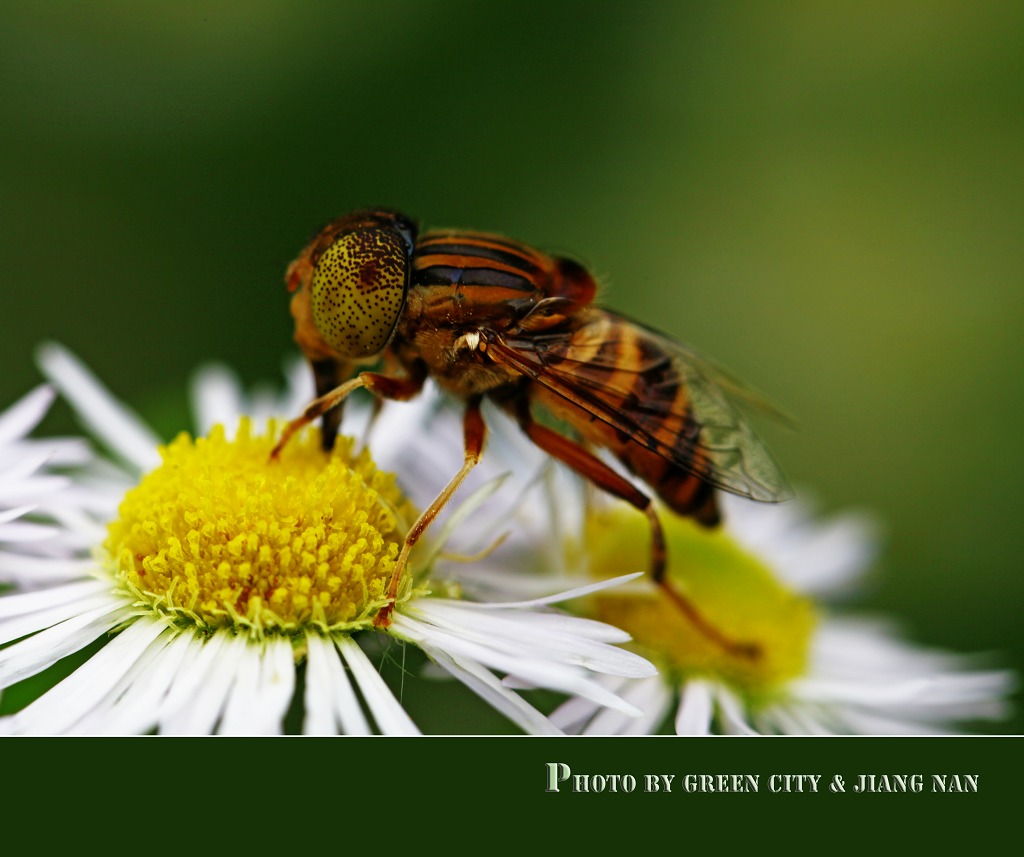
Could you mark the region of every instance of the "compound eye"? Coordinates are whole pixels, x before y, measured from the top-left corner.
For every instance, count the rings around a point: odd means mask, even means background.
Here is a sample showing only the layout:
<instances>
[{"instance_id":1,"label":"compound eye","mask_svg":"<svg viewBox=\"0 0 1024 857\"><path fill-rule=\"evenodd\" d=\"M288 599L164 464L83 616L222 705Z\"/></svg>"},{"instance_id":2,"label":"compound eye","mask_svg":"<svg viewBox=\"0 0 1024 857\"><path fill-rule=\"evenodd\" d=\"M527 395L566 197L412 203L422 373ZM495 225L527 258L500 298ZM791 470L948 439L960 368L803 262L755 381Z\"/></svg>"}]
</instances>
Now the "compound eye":
<instances>
[{"instance_id":1,"label":"compound eye","mask_svg":"<svg viewBox=\"0 0 1024 857\"><path fill-rule=\"evenodd\" d=\"M384 350L396 326L405 302L410 273L410 253L402 236L396 230L365 228L343 234L320 255L312 275L310 296L313 321L322 338L344 358L370 358Z\"/></svg>"}]
</instances>

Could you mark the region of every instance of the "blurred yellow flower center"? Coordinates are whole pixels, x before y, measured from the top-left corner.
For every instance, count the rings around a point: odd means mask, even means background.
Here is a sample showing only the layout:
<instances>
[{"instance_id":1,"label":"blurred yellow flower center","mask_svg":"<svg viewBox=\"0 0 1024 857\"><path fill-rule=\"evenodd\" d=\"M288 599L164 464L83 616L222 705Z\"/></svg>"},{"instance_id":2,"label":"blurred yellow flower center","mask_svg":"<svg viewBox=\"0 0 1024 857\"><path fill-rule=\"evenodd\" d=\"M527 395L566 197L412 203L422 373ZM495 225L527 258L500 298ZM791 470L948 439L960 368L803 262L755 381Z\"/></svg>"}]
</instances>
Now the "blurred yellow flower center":
<instances>
[{"instance_id":1,"label":"blurred yellow flower center","mask_svg":"<svg viewBox=\"0 0 1024 857\"><path fill-rule=\"evenodd\" d=\"M757 644L761 655L753 659L728 651L697 629L663 593L650 586L637 593L612 590L595 597L597 618L626 630L649 657L659 661L676 677L714 677L749 695L769 694L782 683L804 673L816 617L811 602L784 587L763 563L744 550L723 528L708 530L690 520L666 513L662 516L669 550L669 578L715 628L734 642ZM647 519L627 509L599 513L589 523L587 550L594 573L604 578L645 563L648 540Z\"/></svg>"},{"instance_id":2,"label":"blurred yellow flower center","mask_svg":"<svg viewBox=\"0 0 1024 857\"><path fill-rule=\"evenodd\" d=\"M123 583L153 608L203 626L240 625L258 633L271 628L288 631L311 625L322 629L353 628L368 624L385 600L385 592L412 510L396 486L394 476L377 470L367 451L353 456L351 439L342 438L329 456L320 450L318 433L308 432L294 438L277 461L270 461L273 435L253 436L248 421L243 421L236 438L229 440L219 425L206 438L193 439L184 433L160 451L164 461L123 498L118 518L109 527L105 547Z\"/></svg>"}]
</instances>

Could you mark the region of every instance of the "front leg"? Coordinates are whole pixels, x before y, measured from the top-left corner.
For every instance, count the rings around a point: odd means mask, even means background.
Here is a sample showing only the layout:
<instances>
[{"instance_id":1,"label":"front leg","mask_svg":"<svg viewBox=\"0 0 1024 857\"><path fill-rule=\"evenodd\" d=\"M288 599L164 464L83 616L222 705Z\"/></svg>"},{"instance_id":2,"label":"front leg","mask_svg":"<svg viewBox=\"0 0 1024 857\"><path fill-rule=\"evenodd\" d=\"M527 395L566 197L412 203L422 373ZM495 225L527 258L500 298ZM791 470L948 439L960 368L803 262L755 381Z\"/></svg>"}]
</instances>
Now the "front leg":
<instances>
[{"instance_id":1,"label":"front leg","mask_svg":"<svg viewBox=\"0 0 1024 857\"><path fill-rule=\"evenodd\" d=\"M425 373L417 372L406 377L393 377L373 372L363 372L316 399L307 406L301 415L286 425L278 442L271 453L271 458L276 459L295 433L318 418L340 406L350 393L362 386L379 398L406 401L416 396L422 389L426 378Z\"/></svg>"},{"instance_id":2,"label":"front leg","mask_svg":"<svg viewBox=\"0 0 1024 857\"><path fill-rule=\"evenodd\" d=\"M464 417L464 463L446 486L424 511L409 530L391 576L387 593L388 602L381 609L374 620L375 627L387 627L390 623L402 576L411 550L422 534L443 508L480 459L485 441L486 429L481 410L481 396L473 396L467 402Z\"/></svg>"}]
</instances>

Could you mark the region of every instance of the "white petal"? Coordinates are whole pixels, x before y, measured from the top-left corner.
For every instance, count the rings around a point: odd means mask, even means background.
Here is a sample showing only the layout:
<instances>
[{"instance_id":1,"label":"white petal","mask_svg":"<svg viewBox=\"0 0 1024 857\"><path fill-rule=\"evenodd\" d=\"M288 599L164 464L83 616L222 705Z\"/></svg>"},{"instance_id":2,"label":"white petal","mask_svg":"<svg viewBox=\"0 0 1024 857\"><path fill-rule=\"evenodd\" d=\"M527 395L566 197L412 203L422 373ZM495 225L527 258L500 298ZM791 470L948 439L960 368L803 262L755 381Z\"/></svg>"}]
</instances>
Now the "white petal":
<instances>
[{"instance_id":1,"label":"white petal","mask_svg":"<svg viewBox=\"0 0 1024 857\"><path fill-rule=\"evenodd\" d=\"M0 650L0 688L5 688L29 676L37 674L68 655L85 647L104 633L114 628L131 613L122 600L117 600L110 603L73 617Z\"/></svg>"},{"instance_id":2,"label":"white petal","mask_svg":"<svg viewBox=\"0 0 1024 857\"><path fill-rule=\"evenodd\" d=\"M157 449L162 442L137 415L117 400L81 362L68 351L54 342L40 348L38 359L43 372L72 405L82 422L115 453L144 473L159 464L160 458Z\"/></svg>"},{"instance_id":3,"label":"white petal","mask_svg":"<svg viewBox=\"0 0 1024 857\"><path fill-rule=\"evenodd\" d=\"M264 658L259 701L259 707L266 727L261 734L267 734L274 730L281 731L295 691L296 673L295 655L290 640L279 638L269 638Z\"/></svg>"},{"instance_id":4,"label":"white petal","mask_svg":"<svg viewBox=\"0 0 1024 857\"><path fill-rule=\"evenodd\" d=\"M0 644L8 643L54 626L71 618L99 609L112 610L127 606L126 599L109 593L109 583L106 587L97 589L92 594L83 596L75 600L0 620ZM6 607L4 602L16 596L0 599L0 607Z\"/></svg>"},{"instance_id":5,"label":"white petal","mask_svg":"<svg viewBox=\"0 0 1024 857\"><path fill-rule=\"evenodd\" d=\"M664 721L670 709L673 697L660 675L646 679L632 680L629 688L624 697L644 713L640 718L627 718L624 723L621 735L651 735Z\"/></svg>"},{"instance_id":6,"label":"white petal","mask_svg":"<svg viewBox=\"0 0 1024 857\"><path fill-rule=\"evenodd\" d=\"M307 633L307 655L304 734L313 735L336 735L339 730L344 734L365 736L373 734L371 728L362 710L340 658L334 647L317 633Z\"/></svg>"},{"instance_id":7,"label":"white petal","mask_svg":"<svg viewBox=\"0 0 1024 857\"><path fill-rule=\"evenodd\" d=\"M781 734L795 736L824 736L834 734L826 722L831 719L819 712L816 716L810 709L793 704L771 706L768 710L758 713L759 731L763 734Z\"/></svg>"},{"instance_id":8,"label":"white petal","mask_svg":"<svg viewBox=\"0 0 1024 857\"><path fill-rule=\"evenodd\" d=\"M259 653L257 657L249 656L243 660L217 730L219 734L256 736L280 734L283 730L283 721L289 705L294 687L295 671L290 642L272 636L264 642L262 652L254 642L248 645Z\"/></svg>"},{"instance_id":9,"label":"white petal","mask_svg":"<svg viewBox=\"0 0 1024 857\"><path fill-rule=\"evenodd\" d=\"M0 446L5 446L25 436L40 422L52 403L56 393L49 386L41 385L28 393L0 414Z\"/></svg>"},{"instance_id":10,"label":"white petal","mask_svg":"<svg viewBox=\"0 0 1024 857\"><path fill-rule=\"evenodd\" d=\"M18 554L0 551L0 582L12 583L27 589L65 582L88 576L95 567L95 562L91 559L40 558L24 554Z\"/></svg>"},{"instance_id":11,"label":"white petal","mask_svg":"<svg viewBox=\"0 0 1024 857\"><path fill-rule=\"evenodd\" d=\"M103 647L68 676L11 718L8 725L14 734L53 735L64 733L85 716L115 687L150 644L166 627L162 622L139 619L117 634Z\"/></svg>"},{"instance_id":12,"label":"white petal","mask_svg":"<svg viewBox=\"0 0 1024 857\"><path fill-rule=\"evenodd\" d=\"M256 643L247 643L247 649L244 656L238 659L234 674L223 675L217 678L211 677L211 681L223 681L230 689L226 696L223 708L223 712L216 730L218 734L232 736L251 736L259 734L255 729L255 723L258 718L258 699L263 661L263 657Z\"/></svg>"},{"instance_id":13,"label":"white petal","mask_svg":"<svg viewBox=\"0 0 1024 857\"><path fill-rule=\"evenodd\" d=\"M458 507L447 517L437 534L432 537L431 549L420 559L424 567L430 567L440 552L444 550L453 535L467 518L478 510L502 485L506 480L509 474L505 473L491 479L478 488L468 497L459 503Z\"/></svg>"},{"instance_id":14,"label":"white petal","mask_svg":"<svg viewBox=\"0 0 1024 857\"><path fill-rule=\"evenodd\" d=\"M890 714L924 719L959 720L1003 717L1008 713L1003 700L1014 688L1013 674L997 671L976 671L959 673L934 673L899 679L884 678L875 682L866 676L860 680L837 681L808 678L793 688L792 695L802 701L827 703L865 708L889 709Z\"/></svg>"},{"instance_id":15,"label":"white petal","mask_svg":"<svg viewBox=\"0 0 1024 857\"><path fill-rule=\"evenodd\" d=\"M202 687L207 681L230 636L227 632L218 631L205 640L197 634L188 635L188 650L169 690L161 711L158 726L162 734L188 734L192 728L195 701ZM217 710L212 717L214 722L219 714ZM212 731L213 722L209 727L205 734Z\"/></svg>"},{"instance_id":16,"label":"white petal","mask_svg":"<svg viewBox=\"0 0 1024 857\"><path fill-rule=\"evenodd\" d=\"M243 405L243 395L236 375L223 365L209 365L200 368L196 373L191 384L192 398L192 408L197 434L206 435L215 424L223 425L229 437L233 435L240 415L247 412Z\"/></svg>"},{"instance_id":17,"label":"white petal","mask_svg":"<svg viewBox=\"0 0 1024 857\"><path fill-rule=\"evenodd\" d=\"M546 596L523 601L511 602L499 602L464 604L472 609L487 610L493 609L528 608L554 604L590 595L611 587L619 586L644 576L644 572L636 572L588 584L569 590Z\"/></svg>"},{"instance_id":18,"label":"white petal","mask_svg":"<svg viewBox=\"0 0 1024 857\"><path fill-rule=\"evenodd\" d=\"M629 681L623 684L618 693L641 713L640 716L630 717L614 710L605 708L598 712L585 730L586 735L646 735L659 726L668 710L670 697L659 675L647 678Z\"/></svg>"},{"instance_id":19,"label":"white petal","mask_svg":"<svg viewBox=\"0 0 1024 857\"><path fill-rule=\"evenodd\" d=\"M326 656L323 651L326 645L317 635L307 635L305 679L303 735L326 736L337 734L337 725L331 695L332 683L327 673ZM368 734L368 728L360 734ZM331 649L330 654L334 656Z\"/></svg>"},{"instance_id":20,"label":"white petal","mask_svg":"<svg viewBox=\"0 0 1024 857\"><path fill-rule=\"evenodd\" d=\"M676 734L690 736L705 736L710 734L713 711L713 705L711 689L706 682L699 680L689 680L684 683L680 692L680 702L675 723Z\"/></svg>"},{"instance_id":21,"label":"white petal","mask_svg":"<svg viewBox=\"0 0 1024 857\"><path fill-rule=\"evenodd\" d=\"M523 679L538 686L582 696L632 715L641 714L636 708L603 688L580 668L544 659L520 656L468 639L462 634L457 635L400 614L391 625L396 633L414 640L421 646L430 645L434 650L440 649L464 661L471 660L489 668Z\"/></svg>"},{"instance_id":22,"label":"white petal","mask_svg":"<svg viewBox=\"0 0 1024 857\"><path fill-rule=\"evenodd\" d=\"M744 707L737 697L728 689L721 685L713 687L713 691L724 733L734 735L756 735L757 733L746 719Z\"/></svg>"},{"instance_id":23,"label":"white petal","mask_svg":"<svg viewBox=\"0 0 1024 857\"><path fill-rule=\"evenodd\" d=\"M869 517L850 514L841 518L820 523L814 526L806 525L801 532L794 533L773 551L773 565L784 581L808 594L838 594L856 582L861 573L870 566L877 553L877 528Z\"/></svg>"},{"instance_id":24,"label":"white petal","mask_svg":"<svg viewBox=\"0 0 1024 857\"><path fill-rule=\"evenodd\" d=\"M449 437L449 434L441 434L433 430L431 423L436 420L441 397L434 384L428 383L421 394L411 402L385 402L375 427L371 445L375 459L382 467L402 473L406 472L404 468L396 466L396 461L404 455L412 460L419 460L437 470L439 456L422 456L422 446L410 456L410 426L417 426L427 436ZM449 425L459 426L457 419L449 419ZM456 429L455 436L461 439L461 430ZM367 407L364 418L370 414ZM449 456L453 462L455 456Z\"/></svg>"},{"instance_id":25,"label":"white petal","mask_svg":"<svg viewBox=\"0 0 1024 857\"><path fill-rule=\"evenodd\" d=\"M33 592L0 596L0 620L34 612L58 605L73 602L92 594L112 589L110 582L91 579Z\"/></svg>"},{"instance_id":26,"label":"white petal","mask_svg":"<svg viewBox=\"0 0 1024 857\"><path fill-rule=\"evenodd\" d=\"M277 393L271 386L258 386L251 389L245 411L251 416L254 427L264 430L271 419L279 419L282 415L279 407Z\"/></svg>"},{"instance_id":27,"label":"white petal","mask_svg":"<svg viewBox=\"0 0 1024 857\"><path fill-rule=\"evenodd\" d=\"M904 719L881 715L876 713L852 709L843 709L838 712L845 727L843 731L852 734L879 736L893 736L914 735L921 736L956 735L961 733L955 728L944 724L930 725L915 719Z\"/></svg>"},{"instance_id":28,"label":"white petal","mask_svg":"<svg viewBox=\"0 0 1024 857\"><path fill-rule=\"evenodd\" d=\"M877 521L867 513L851 512L825 519L815 518L813 506L802 491L800 500L782 504L753 504L729 494L720 494L723 514L729 533L752 553L766 562L785 582L807 594L835 595L844 593L869 566L877 554L879 538Z\"/></svg>"},{"instance_id":29,"label":"white petal","mask_svg":"<svg viewBox=\"0 0 1024 857\"><path fill-rule=\"evenodd\" d=\"M3 505L30 504L38 505L45 501L52 503L66 500L65 492L71 484L68 478L63 476L41 475L28 476L15 474L9 471L0 475L3 480L0 484L0 501ZM44 463L37 461L27 462L27 468L34 469Z\"/></svg>"},{"instance_id":30,"label":"white petal","mask_svg":"<svg viewBox=\"0 0 1024 857\"><path fill-rule=\"evenodd\" d=\"M598 672L635 677L651 675L657 671L648 661L631 652L563 630L572 627L574 618L555 614L533 614L511 611L501 614L491 611L485 613L463 608L456 602L439 599L422 599L409 612L417 612L439 630L446 630L465 641L478 643L497 653L531 659L547 659L575 665ZM601 624L582 619L587 633L593 633ZM399 621L392 626L399 635L404 625ZM603 626L616 635L622 632Z\"/></svg>"},{"instance_id":31,"label":"white petal","mask_svg":"<svg viewBox=\"0 0 1024 857\"><path fill-rule=\"evenodd\" d=\"M284 395L278 410L278 414L288 417L298 414L315 396L312 374L306 361L301 359L289 359L283 367L286 380ZM350 411L346 405L346 417Z\"/></svg>"},{"instance_id":32,"label":"white petal","mask_svg":"<svg viewBox=\"0 0 1024 857\"><path fill-rule=\"evenodd\" d=\"M180 716L168 731L174 734L197 735L213 734L218 722L222 717L230 695L234 692L237 680L255 661L258 667L259 649L242 636L236 636L227 631L219 631L214 636L220 636L224 638L216 659L209 667L202 682L196 688L194 697L181 710Z\"/></svg>"},{"instance_id":33,"label":"white petal","mask_svg":"<svg viewBox=\"0 0 1024 857\"><path fill-rule=\"evenodd\" d=\"M0 512L0 525L6 524L13 521L30 512L36 507L32 505L27 505L13 508Z\"/></svg>"},{"instance_id":34,"label":"white petal","mask_svg":"<svg viewBox=\"0 0 1024 857\"><path fill-rule=\"evenodd\" d=\"M555 725L521 697L504 687L494 675L472 660L455 656L440 648L421 643L421 648L437 663L498 711L529 734L557 735L562 733Z\"/></svg>"},{"instance_id":35,"label":"white petal","mask_svg":"<svg viewBox=\"0 0 1024 857\"><path fill-rule=\"evenodd\" d=\"M66 508L55 506L44 509L48 515L65 530L63 541L73 547L87 546L91 548L104 542L107 534L107 528L92 518L82 508Z\"/></svg>"},{"instance_id":36,"label":"white petal","mask_svg":"<svg viewBox=\"0 0 1024 857\"><path fill-rule=\"evenodd\" d=\"M336 646L345 659L378 726L385 735L417 735L421 733L386 685L361 648L347 636L338 635L333 638Z\"/></svg>"},{"instance_id":37,"label":"white petal","mask_svg":"<svg viewBox=\"0 0 1024 857\"><path fill-rule=\"evenodd\" d=\"M572 697L556 708L550 715L551 722L560 729L572 734L576 734L585 731L585 726L602 709L599 705L591 700L580 697ZM612 678L604 683L610 690L617 693L625 680L617 678Z\"/></svg>"},{"instance_id":38,"label":"white petal","mask_svg":"<svg viewBox=\"0 0 1024 857\"><path fill-rule=\"evenodd\" d=\"M44 453L34 451L30 452L26 451L19 456L16 463L9 463L4 470L4 482L0 487L0 499L5 500L18 494L26 493L26 486L32 484L27 479L48 462L48 456ZM61 477L39 477L36 482L36 490L56 490L66 484L67 480Z\"/></svg>"},{"instance_id":39,"label":"white petal","mask_svg":"<svg viewBox=\"0 0 1024 857\"><path fill-rule=\"evenodd\" d=\"M25 521L13 523L0 524L0 541L8 543L18 543L22 544L49 540L61 536L61 530L53 526Z\"/></svg>"},{"instance_id":40,"label":"white petal","mask_svg":"<svg viewBox=\"0 0 1024 857\"><path fill-rule=\"evenodd\" d=\"M144 734L156 729L167 692L189 652L190 633L180 633L169 626L147 649L103 702L94 709L91 716L82 720L70 730L71 734L118 736Z\"/></svg>"},{"instance_id":41,"label":"white petal","mask_svg":"<svg viewBox=\"0 0 1024 857\"><path fill-rule=\"evenodd\" d=\"M84 438L55 437L51 438L31 438L7 447L0 456L5 461L10 460L10 453L20 456L28 454L43 456L50 467L86 466L95 460L95 454L90 444Z\"/></svg>"}]
</instances>

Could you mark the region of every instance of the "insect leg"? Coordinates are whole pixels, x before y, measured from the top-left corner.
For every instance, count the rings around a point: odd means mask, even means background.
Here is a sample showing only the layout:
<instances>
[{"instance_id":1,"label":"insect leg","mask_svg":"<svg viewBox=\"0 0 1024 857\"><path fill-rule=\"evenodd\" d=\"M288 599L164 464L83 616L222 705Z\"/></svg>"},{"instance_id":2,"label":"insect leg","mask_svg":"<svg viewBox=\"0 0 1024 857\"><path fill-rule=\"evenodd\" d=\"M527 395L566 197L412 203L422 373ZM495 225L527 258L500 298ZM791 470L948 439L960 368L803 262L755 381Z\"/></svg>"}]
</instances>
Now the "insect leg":
<instances>
[{"instance_id":1,"label":"insect leg","mask_svg":"<svg viewBox=\"0 0 1024 857\"><path fill-rule=\"evenodd\" d=\"M390 579L387 596L389 601L373 620L376 627L388 627L390 620L402 575L411 550L422 534L443 508L460 485L479 461L486 436L486 427L482 417L480 395L468 399L464 416L464 461L462 467L419 517L407 534Z\"/></svg>"},{"instance_id":2,"label":"insect leg","mask_svg":"<svg viewBox=\"0 0 1024 857\"><path fill-rule=\"evenodd\" d=\"M350 374L347 366L332 358L310 360L317 396L324 396L337 387L342 383L342 379ZM328 452L333 448L340 426L342 415L342 410L339 406L323 414L321 425L321 444L324 451Z\"/></svg>"},{"instance_id":3,"label":"insect leg","mask_svg":"<svg viewBox=\"0 0 1024 857\"><path fill-rule=\"evenodd\" d=\"M363 372L310 403L301 415L286 425L278 442L271 453L271 458L276 459L295 433L321 416L338 407L350 393L363 386L377 397L404 401L412 398L422 390L425 377L419 374L402 377L392 377L372 372Z\"/></svg>"},{"instance_id":4,"label":"insect leg","mask_svg":"<svg viewBox=\"0 0 1024 857\"><path fill-rule=\"evenodd\" d=\"M650 569L653 579L698 631L726 651L742 657L755 658L760 655L760 647L755 643L739 642L730 638L704 617L693 602L681 592L666 578L667 552L662 525L651 499L628 480L579 444L534 421L525 398L517 402L516 416L524 432L537 446L575 471L587 480L612 495L628 502L647 516L651 532L651 550Z\"/></svg>"}]
</instances>

